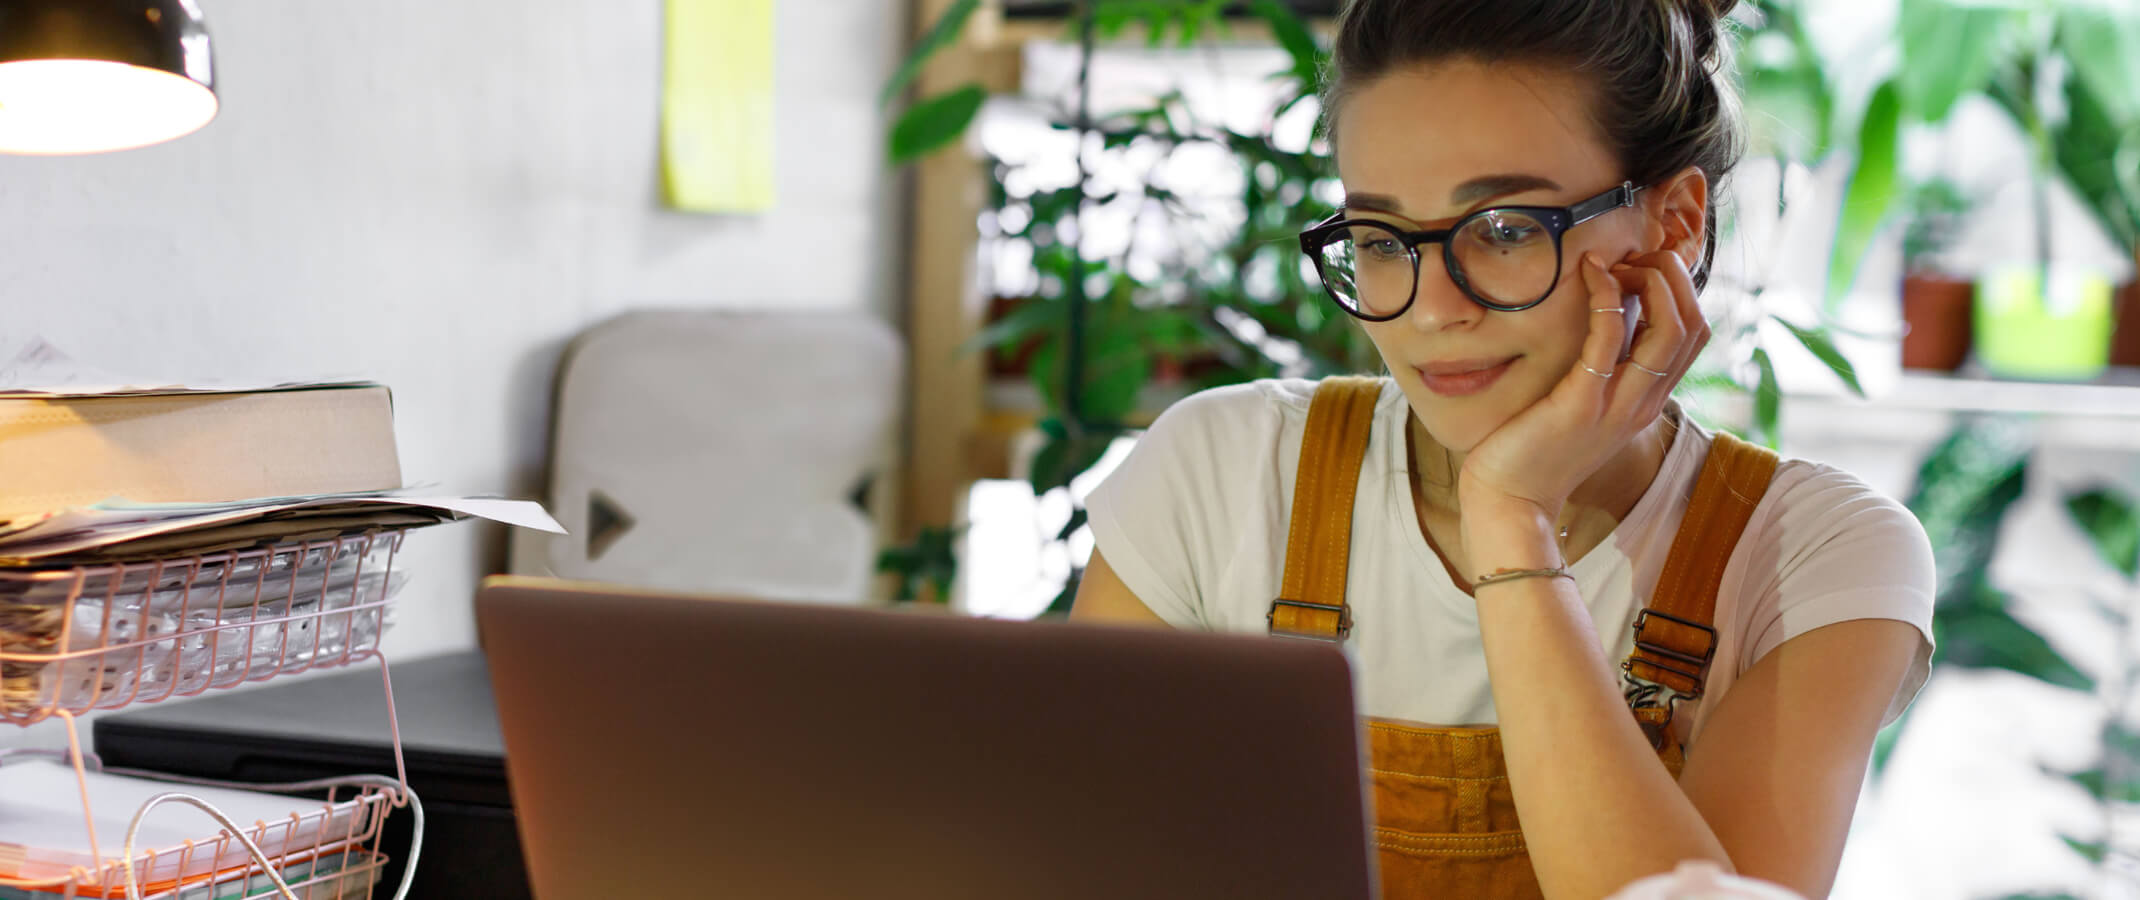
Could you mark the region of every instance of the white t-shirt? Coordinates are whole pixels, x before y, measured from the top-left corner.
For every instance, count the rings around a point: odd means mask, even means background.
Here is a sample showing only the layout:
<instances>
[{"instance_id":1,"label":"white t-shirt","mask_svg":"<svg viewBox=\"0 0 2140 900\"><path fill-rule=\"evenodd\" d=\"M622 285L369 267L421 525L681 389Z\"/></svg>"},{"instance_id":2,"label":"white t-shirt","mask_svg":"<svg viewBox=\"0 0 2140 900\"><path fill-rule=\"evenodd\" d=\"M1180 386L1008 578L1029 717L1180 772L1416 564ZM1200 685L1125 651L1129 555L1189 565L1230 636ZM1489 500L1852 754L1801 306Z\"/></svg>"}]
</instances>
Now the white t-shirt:
<instances>
[{"instance_id":1,"label":"white t-shirt","mask_svg":"<svg viewBox=\"0 0 2140 900\"><path fill-rule=\"evenodd\" d=\"M1281 585L1297 463L1315 382L1289 379L1230 386L1195 394L1168 409L1088 502L1097 549L1136 597L1175 627L1265 634L1268 610ZM1720 642L1702 702L1681 705L1674 725L1686 743L1698 736L1706 713L1760 657L1786 640L1829 624L1864 618L1896 619L1917 626L1925 638L1883 721L1894 721L1929 675L1935 568L1923 527L1906 508L1835 467L1789 458L1780 465L1725 568L1714 615ZM1496 723L1474 599L1455 585L1416 525L1404 438L1410 407L1395 383L1384 380L1355 500L1347 596L1355 620L1349 641L1361 715L1449 726ZM1615 669L1632 651L1632 623L1656 583L1710 447L1712 434L1690 421L1679 431L1654 482L1609 538L1569 567Z\"/></svg>"}]
</instances>

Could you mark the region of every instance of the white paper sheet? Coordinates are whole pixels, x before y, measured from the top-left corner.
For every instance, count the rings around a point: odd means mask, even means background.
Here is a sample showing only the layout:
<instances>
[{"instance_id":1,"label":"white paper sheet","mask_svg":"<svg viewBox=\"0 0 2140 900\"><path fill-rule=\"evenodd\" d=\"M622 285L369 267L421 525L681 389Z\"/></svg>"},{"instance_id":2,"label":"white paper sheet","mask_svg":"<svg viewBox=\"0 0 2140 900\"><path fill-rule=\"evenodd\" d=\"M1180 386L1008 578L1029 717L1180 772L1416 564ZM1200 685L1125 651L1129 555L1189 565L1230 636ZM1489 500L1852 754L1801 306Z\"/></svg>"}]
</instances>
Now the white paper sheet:
<instances>
[{"instance_id":1,"label":"white paper sheet","mask_svg":"<svg viewBox=\"0 0 2140 900\"><path fill-rule=\"evenodd\" d=\"M331 816L322 801L234 789L185 786L93 771L87 775L87 789L101 861L91 853L79 785L71 767L47 759L14 759L0 766L0 873L27 880L65 876L74 865L93 869L123 858L127 827L140 807L157 794L179 791L202 798L245 826L260 822L277 823L251 833L270 856L312 845L326 821L327 835L336 839L348 832L359 807L353 800L335 805ZM179 804L158 805L144 820L136 841L137 866L146 850L158 851L158 862L141 873L144 882L165 881L181 876L177 851L188 841L210 843L223 828L199 809ZM236 855L198 852L183 874L197 875L242 865L250 860L241 844L231 843ZM301 818L295 828L288 826L293 813Z\"/></svg>"}]
</instances>

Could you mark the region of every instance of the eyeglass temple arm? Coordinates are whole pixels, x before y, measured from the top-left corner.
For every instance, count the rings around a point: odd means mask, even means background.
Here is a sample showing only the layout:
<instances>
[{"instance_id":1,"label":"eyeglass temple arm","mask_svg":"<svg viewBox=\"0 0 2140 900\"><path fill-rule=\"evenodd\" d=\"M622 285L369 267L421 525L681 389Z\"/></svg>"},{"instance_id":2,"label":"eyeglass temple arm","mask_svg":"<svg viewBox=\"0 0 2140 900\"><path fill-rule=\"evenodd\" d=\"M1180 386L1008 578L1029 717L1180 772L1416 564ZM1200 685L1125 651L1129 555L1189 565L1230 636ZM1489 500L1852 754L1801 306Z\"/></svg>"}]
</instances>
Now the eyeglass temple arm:
<instances>
[{"instance_id":1,"label":"eyeglass temple arm","mask_svg":"<svg viewBox=\"0 0 2140 900\"><path fill-rule=\"evenodd\" d=\"M1617 208L1633 205L1635 193L1641 189L1628 182L1623 182L1621 185L1587 201L1574 205L1568 209L1573 219L1569 226L1577 225Z\"/></svg>"}]
</instances>

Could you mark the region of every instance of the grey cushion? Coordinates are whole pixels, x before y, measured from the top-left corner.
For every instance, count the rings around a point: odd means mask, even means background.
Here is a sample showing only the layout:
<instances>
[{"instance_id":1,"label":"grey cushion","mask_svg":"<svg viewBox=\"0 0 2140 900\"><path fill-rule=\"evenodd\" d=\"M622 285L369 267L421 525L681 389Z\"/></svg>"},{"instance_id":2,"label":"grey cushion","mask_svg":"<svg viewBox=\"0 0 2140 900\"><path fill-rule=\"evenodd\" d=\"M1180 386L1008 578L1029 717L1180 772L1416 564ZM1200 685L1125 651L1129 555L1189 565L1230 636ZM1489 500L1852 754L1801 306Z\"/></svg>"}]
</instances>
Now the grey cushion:
<instances>
[{"instance_id":1,"label":"grey cushion","mask_svg":"<svg viewBox=\"0 0 2140 900\"><path fill-rule=\"evenodd\" d=\"M563 362L553 423L550 502L569 537L527 536L516 540L513 571L677 590L789 600L858 603L867 599L877 540L870 517L855 504L858 487L885 471L894 439L903 378L903 351L889 326L865 314L651 311L628 314L590 330L569 349Z\"/></svg>"}]
</instances>

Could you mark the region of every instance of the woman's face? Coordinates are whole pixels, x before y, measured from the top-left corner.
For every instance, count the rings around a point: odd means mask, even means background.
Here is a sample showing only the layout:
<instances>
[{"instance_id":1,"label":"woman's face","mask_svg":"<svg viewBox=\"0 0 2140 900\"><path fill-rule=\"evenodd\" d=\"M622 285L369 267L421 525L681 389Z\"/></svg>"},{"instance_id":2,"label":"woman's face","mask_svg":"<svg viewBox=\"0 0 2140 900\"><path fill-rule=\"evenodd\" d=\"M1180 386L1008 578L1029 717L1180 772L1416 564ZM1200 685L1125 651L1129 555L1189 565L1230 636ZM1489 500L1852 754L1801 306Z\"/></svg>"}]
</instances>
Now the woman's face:
<instances>
[{"instance_id":1,"label":"woman's face","mask_svg":"<svg viewBox=\"0 0 2140 900\"><path fill-rule=\"evenodd\" d=\"M1572 74L1544 67L1453 61L1398 70L1353 92L1337 122L1337 165L1347 196L1346 215L1388 220L1411 230L1447 228L1466 213L1497 205L1565 206L1594 197L1623 181L1622 168L1599 138L1589 116L1587 92ZM1418 416L1436 441L1455 452L1467 452L1500 425L1545 395L1575 364L1593 315L1578 267L1585 252L1594 252L1608 266L1660 243L1639 207L1614 210L1565 232L1558 283L1542 303L1519 312L1488 310L1469 299L1448 276L1439 245L1422 245L1416 298L1408 311L1392 321L1362 324Z\"/></svg>"}]
</instances>

